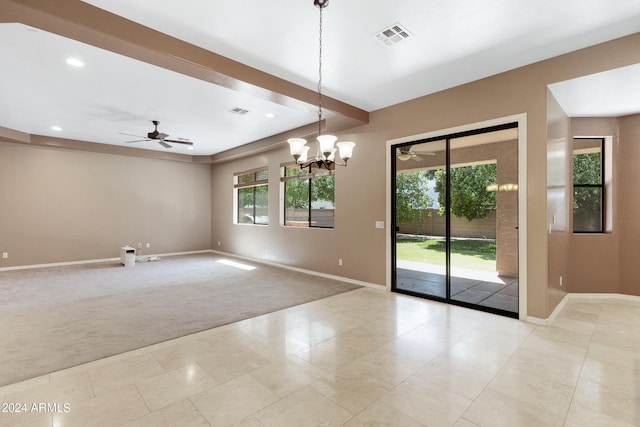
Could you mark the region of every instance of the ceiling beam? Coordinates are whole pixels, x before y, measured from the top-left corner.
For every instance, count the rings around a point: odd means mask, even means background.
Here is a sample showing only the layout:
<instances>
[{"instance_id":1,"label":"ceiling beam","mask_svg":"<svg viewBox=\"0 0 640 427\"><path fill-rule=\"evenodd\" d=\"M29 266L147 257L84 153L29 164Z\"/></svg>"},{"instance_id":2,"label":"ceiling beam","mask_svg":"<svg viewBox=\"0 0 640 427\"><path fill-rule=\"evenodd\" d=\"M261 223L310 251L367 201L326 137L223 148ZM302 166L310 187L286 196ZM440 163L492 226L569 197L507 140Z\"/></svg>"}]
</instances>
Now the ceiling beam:
<instances>
[{"instance_id":1,"label":"ceiling beam","mask_svg":"<svg viewBox=\"0 0 640 427\"><path fill-rule=\"evenodd\" d=\"M79 0L67 0L60 2L45 0L0 0L0 22L11 23L20 23L167 69L307 113L313 114L317 112L317 93L311 90L165 34ZM358 108L329 97L323 96L323 108L336 115L336 122L344 129L368 123L369 113Z\"/></svg>"}]
</instances>

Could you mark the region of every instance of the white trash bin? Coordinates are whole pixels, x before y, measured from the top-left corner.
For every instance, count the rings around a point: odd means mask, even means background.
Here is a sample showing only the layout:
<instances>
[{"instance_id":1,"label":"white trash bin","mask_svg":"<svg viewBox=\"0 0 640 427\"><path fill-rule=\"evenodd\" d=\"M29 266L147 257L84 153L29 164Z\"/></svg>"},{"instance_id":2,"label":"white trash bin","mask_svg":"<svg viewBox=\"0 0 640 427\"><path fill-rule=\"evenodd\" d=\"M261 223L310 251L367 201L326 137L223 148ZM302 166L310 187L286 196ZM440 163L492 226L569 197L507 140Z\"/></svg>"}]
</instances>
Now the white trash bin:
<instances>
[{"instance_id":1,"label":"white trash bin","mask_svg":"<svg viewBox=\"0 0 640 427\"><path fill-rule=\"evenodd\" d=\"M136 256L136 252L135 248L134 248L126 246L121 248L120 253L120 259L122 264L126 267L134 267L135 265Z\"/></svg>"}]
</instances>

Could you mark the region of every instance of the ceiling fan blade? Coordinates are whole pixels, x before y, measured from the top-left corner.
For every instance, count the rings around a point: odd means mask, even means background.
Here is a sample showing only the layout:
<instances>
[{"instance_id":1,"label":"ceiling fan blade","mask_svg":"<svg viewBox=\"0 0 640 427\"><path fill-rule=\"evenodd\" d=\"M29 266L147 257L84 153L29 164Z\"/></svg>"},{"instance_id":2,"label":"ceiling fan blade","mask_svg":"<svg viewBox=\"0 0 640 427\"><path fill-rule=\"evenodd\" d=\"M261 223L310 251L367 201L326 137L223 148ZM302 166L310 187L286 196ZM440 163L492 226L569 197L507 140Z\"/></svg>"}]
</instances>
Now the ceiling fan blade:
<instances>
[{"instance_id":1,"label":"ceiling fan blade","mask_svg":"<svg viewBox=\"0 0 640 427\"><path fill-rule=\"evenodd\" d=\"M422 159L422 158L416 155L412 155L413 160L417 161L421 161Z\"/></svg>"},{"instance_id":2,"label":"ceiling fan blade","mask_svg":"<svg viewBox=\"0 0 640 427\"><path fill-rule=\"evenodd\" d=\"M161 132L155 137L158 139L163 140L169 136L169 135L162 132Z\"/></svg>"},{"instance_id":3,"label":"ceiling fan blade","mask_svg":"<svg viewBox=\"0 0 640 427\"><path fill-rule=\"evenodd\" d=\"M433 156L437 154L434 152L415 151L414 151L413 154L420 155L422 155Z\"/></svg>"},{"instance_id":4,"label":"ceiling fan blade","mask_svg":"<svg viewBox=\"0 0 640 427\"><path fill-rule=\"evenodd\" d=\"M148 139L143 139L141 140L125 141L125 143L130 143L145 142L150 140Z\"/></svg>"},{"instance_id":5,"label":"ceiling fan blade","mask_svg":"<svg viewBox=\"0 0 640 427\"><path fill-rule=\"evenodd\" d=\"M162 140L166 142L177 143L192 146L193 144L193 142L189 141L178 140L164 139Z\"/></svg>"},{"instance_id":6,"label":"ceiling fan blade","mask_svg":"<svg viewBox=\"0 0 640 427\"><path fill-rule=\"evenodd\" d=\"M165 148L170 149L168 148L172 148L171 145L170 145L166 143L162 140L156 140L156 142L157 142Z\"/></svg>"},{"instance_id":7,"label":"ceiling fan blade","mask_svg":"<svg viewBox=\"0 0 640 427\"><path fill-rule=\"evenodd\" d=\"M141 138L145 138L143 137L144 136L131 134L119 132L119 134L123 135L136 137Z\"/></svg>"}]
</instances>

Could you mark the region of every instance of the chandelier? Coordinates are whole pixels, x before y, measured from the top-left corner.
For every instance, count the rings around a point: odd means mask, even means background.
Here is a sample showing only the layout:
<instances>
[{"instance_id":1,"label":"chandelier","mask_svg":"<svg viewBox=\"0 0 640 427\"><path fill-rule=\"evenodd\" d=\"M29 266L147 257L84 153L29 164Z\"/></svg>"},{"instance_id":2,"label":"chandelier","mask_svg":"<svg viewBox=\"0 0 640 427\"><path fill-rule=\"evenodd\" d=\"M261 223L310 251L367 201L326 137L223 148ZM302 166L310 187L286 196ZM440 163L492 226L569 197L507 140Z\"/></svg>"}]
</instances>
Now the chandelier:
<instances>
[{"instance_id":1,"label":"chandelier","mask_svg":"<svg viewBox=\"0 0 640 427\"><path fill-rule=\"evenodd\" d=\"M322 106L322 22L322 15L323 10L328 4L329 0L314 0L314 4L319 10L319 76L317 88L318 96L318 134L317 138L318 146L317 152L314 158L308 158L308 152L310 148L307 144L307 140L303 138L291 138L287 140L290 146L290 152L298 165L302 168L310 168L314 166L331 170L335 169L335 165L346 166L348 161L352 156L353 148L356 143L349 141L339 142L335 144L337 137L333 135L322 135L321 123L323 115ZM343 163L336 162L336 150Z\"/></svg>"}]
</instances>

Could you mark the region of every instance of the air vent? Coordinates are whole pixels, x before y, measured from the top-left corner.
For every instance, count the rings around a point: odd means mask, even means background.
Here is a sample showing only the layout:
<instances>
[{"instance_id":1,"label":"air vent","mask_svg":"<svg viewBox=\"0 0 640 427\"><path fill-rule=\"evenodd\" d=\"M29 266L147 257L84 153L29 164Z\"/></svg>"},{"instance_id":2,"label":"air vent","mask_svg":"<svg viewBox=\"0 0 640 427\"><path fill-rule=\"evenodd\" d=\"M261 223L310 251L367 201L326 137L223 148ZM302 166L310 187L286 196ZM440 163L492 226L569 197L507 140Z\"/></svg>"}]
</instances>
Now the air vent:
<instances>
[{"instance_id":1,"label":"air vent","mask_svg":"<svg viewBox=\"0 0 640 427\"><path fill-rule=\"evenodd\" d=\"M235 107L229 110L228 111L234 114L243 115L248 113L250 111L248 110L237 107Z\"/></svg>"},{"instance_id":2,"label":"air vent","mask_svg":"<svg viewBox=\"0 0 640 427\"><path fill-rule=\"evenodd\" d=\"M410 37L411 35L408 30L396 22L395 24L375 34L375 37L386 45L391 46L395 45Z\"/></svg>"}]
</instances>

